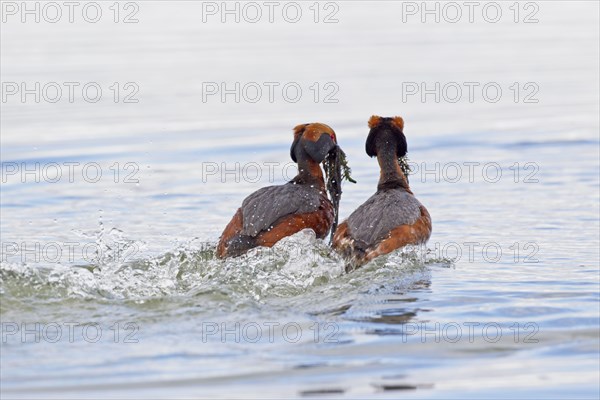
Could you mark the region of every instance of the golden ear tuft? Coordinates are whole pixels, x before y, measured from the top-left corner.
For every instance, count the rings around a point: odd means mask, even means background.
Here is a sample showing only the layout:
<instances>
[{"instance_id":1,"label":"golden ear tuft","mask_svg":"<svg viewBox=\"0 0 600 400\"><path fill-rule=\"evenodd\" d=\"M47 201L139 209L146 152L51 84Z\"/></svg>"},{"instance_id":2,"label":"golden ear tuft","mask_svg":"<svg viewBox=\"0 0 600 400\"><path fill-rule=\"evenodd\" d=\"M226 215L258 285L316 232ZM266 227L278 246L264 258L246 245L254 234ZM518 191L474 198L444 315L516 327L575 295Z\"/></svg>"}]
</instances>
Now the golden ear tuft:
<instances>
[{"instance_id":1,"label":"golden ear tuft","mask_svg":"<svg viewBox=\"0 0 600 400\"><path fill-rule=\"evenodd\" d=\"M396 117L393 117L391 122L392 124L393 125L401 131L403 131L404 126L404 122L402 118L398 116L394 116Z\"/></svg>"},{"instance_id":2,"label":"golden ear tuft","mask_svg":"<svg viewBox=\"0 0 600 400\"><path fill-rule=\"evenodd\" d=\"M300 124L293 128L294 135L294 139L298 139L303 133L306 128L309 124Z\"/></svg>"},{"instance_id":3,"label":"golden ear tuft","mask_svg":"<svg viewBox=\"0 0 600 400\"><path fill-rule=\"evenodd\" d=\"M381 117L376 115L372 115L368 121L368 126L371 130L372 129L379 125L381 121Z\"/></svg>"}]
</instances>

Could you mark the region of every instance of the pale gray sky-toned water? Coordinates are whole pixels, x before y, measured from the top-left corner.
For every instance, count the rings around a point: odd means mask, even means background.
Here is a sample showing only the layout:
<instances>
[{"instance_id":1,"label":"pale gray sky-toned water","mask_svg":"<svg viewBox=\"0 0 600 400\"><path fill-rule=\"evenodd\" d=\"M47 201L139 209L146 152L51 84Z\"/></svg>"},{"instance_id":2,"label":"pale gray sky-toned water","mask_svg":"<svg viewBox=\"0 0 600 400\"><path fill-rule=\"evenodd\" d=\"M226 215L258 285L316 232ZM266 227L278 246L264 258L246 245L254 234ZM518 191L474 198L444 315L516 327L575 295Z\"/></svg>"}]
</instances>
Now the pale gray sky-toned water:
<instances>
[{"instance_id":1,"label":"pale gray sky-toned water","mask_svg":"<svg viewBox=\"0 0 600 400\"><path fill-rule=\"evenodd\" d=\"M261 2L251 3L222 2L154 1L78 3L71 13L63 3L27 2L28 15L20 2L1 2L1 210L0 313L2 325L1 384L2 398L266 397L431 398L599 398L599 102L599 5L593 1L479 2L472 10L463 2L278 2L273 9ZM283 183L296 173L288 154L294 125L316 120L331 125L348 156L357 185L345 184L340 213L345 218L375 191L379 166L363 152L371 114L403 116L413 170L411 189L432 214L434 231L427 248L384 257L351 274L342 274L344 262L307 231L279 243L272 251L257 250L242 258L218 262L211 256L218 236L244 198L259 187Z\"/></svg>"}]
</instances>

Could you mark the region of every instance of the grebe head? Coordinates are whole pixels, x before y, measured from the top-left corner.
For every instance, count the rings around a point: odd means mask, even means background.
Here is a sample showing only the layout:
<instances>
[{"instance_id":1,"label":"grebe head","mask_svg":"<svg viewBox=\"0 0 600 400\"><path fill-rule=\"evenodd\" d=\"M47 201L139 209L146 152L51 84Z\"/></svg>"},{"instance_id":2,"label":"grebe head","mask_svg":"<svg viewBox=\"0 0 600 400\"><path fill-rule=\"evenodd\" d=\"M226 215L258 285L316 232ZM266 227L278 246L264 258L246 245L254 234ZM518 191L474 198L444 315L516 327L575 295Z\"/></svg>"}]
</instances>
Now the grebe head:
<instances>
[{"instance_id":1,"label":"grebe head","mask_svg":"<svg viewBox=\"0 0 600 400\"><path fill-rule=\"evenodd\" d=\"M319 123L310 123L296 126L294 129L294 140L290 150L290 154L293 161L297 163L297 153L303 150L309 157L320 164L328 155L331 151L337 148L337 140L336 135L332 128L325 124Z\"/></svg>"},{"instance_id":2,"label":"grebe head","mask_svg":"<svg viewBox=\"0 0 600 400\"><path fill-rule=\"evenodd\" d=\"M370 131L366 143L366 153L371 157L377 156L378 149L384 147L389 147L394 146L396 149L397 157L401 158L405 156L407 152L407 145L406 138L403 132L404 122L401 117L382 117L374 115L369 119L368 124Z\"/></svg>"},{"instance_id":3,"label":"grebe head","mask_svg":"<svg viewBox=\"0 0 600 400\"><path fill-rule=\"evenodd\" d=\"M310 123L296 126L294 129L294 139L290 151L291 158L295 162L306 155L317 163L322 164L327 180L326 186L329 196L334 208L334 221L331 228L331 241L337 226L339 211L339 204L342 192L341 184L342 178L351 182L356 183L350 176L351 170L348 165L345 154L338 145L336 135L332 128L325 124L319 123Z\"/></svg>"}]
</instances>

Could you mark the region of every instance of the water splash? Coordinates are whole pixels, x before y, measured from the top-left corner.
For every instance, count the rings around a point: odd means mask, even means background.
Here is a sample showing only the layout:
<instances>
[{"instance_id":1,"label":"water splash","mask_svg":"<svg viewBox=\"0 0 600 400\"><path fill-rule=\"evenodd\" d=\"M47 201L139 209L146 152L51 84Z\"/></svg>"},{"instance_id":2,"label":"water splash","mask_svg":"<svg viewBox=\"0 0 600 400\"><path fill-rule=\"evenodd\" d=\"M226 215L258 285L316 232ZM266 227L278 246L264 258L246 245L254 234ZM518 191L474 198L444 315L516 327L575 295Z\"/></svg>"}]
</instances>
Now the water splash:
<instances>
[{"instance_id":1,"label":"water splash","mask_svg":"<svg viewBox=\"0 0 600 400\"><path fill-rule=\"evenodd\" d=\"M98 232L81 233L82 236L95 237L103 249L103 254L98 263L67 266L63 265L43 266L33 264L1 263L0 268L0 293L4 296L62 298L85 298L135 300L144 300L169 296L194 296L217 295L232 302L242 302L249 300L260 302L270 298L283 298L296 296L310 290L328 291L365 290L372 292L391 288L402 283L402 276L425 267L427 261L414 249L405 249L377 259L351 274L344 274L344 261L322 240L316 238L313 230L305 230L294 235L283 239L271 248L255 248L243 256L224 260L216 259L214 244L199 243L195 240L185 243L162 255L128 262L119 262L114 249L121 250L136 243L125 238L123 232L114 228L107 232L102 229Z\"/></svg>"}]
</instances>

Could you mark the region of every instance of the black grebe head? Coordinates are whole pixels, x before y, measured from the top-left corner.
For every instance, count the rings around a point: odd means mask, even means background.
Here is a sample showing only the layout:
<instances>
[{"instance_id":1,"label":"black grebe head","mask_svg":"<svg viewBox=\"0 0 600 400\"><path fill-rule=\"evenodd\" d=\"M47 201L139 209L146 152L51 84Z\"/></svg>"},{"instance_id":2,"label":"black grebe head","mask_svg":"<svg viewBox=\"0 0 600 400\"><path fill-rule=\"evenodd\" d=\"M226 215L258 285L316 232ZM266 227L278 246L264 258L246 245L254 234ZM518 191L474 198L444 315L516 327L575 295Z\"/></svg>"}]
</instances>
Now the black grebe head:
<instances>
[{"instance_id":1,"label":"black grebe head","mask_svg":"<svg viewBox=\"0 0 600 400\"><path fill-rule=\"evenodd\" d=\"M406 155L407 151L407 145L406 138L403 132L404 122L401 117L382 117L374 115L368 120L368 125L370 129L365 148L367 154L371 157L377 156L378 150L384 147L395 147L398 158Z\"/></svg>"},{"instance_id":2,"label":"black grebe head","mask_svg":"<svg viewBox=\"0 0 600 400\"><path fill-rule=\"evenodd\" d=\"M297 162L300 152L304 152L315 162L320 163L326 158L329 153L337 147L337 140L336 135L332 128L325 124L319 123L310 123L296 126L294 129L294 140L290 149L290 154L293 161Z\"/></svg>"}]
</instances>

